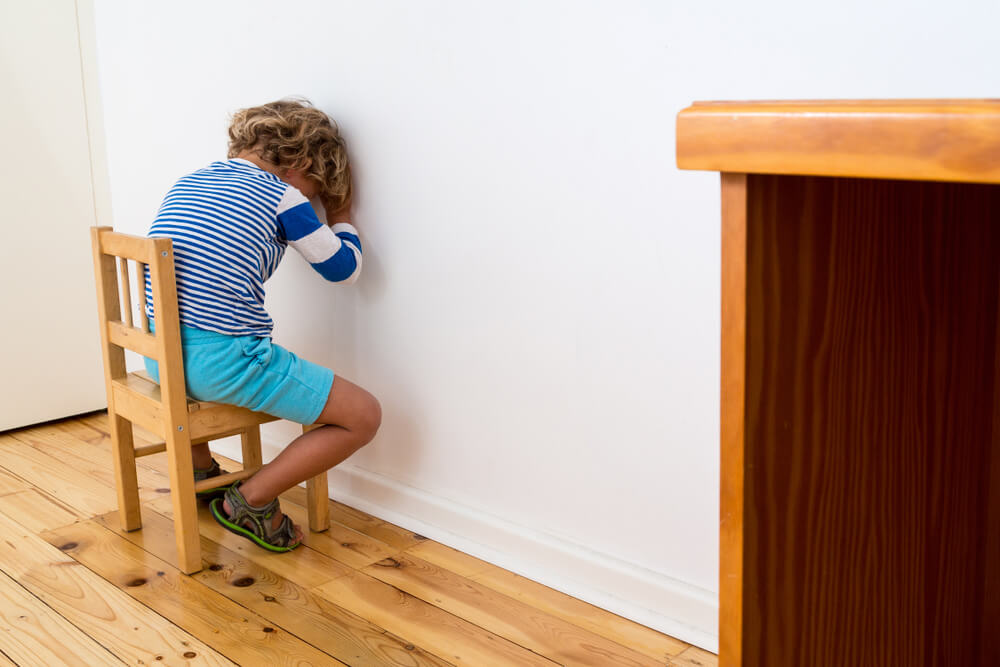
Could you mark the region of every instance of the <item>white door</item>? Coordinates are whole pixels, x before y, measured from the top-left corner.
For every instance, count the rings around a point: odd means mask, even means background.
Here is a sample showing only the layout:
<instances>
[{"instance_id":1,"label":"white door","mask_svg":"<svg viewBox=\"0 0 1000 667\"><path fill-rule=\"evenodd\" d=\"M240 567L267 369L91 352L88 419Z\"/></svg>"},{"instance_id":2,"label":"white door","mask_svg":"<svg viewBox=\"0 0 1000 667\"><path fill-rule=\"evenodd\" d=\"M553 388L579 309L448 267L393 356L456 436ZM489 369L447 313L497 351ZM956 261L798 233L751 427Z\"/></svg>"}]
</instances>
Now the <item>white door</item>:
<instances>
[{"instance_id":1,"label":"white door","mask_svg":"<svg viewBox=\"0 0 1000 667\"><path fill-rule=\"evenodd\" d=\"M96 218L76 5L73 0L47 0L43 2L0 0L0 127L4 150L0 151L0 194L3 240L0 244L0 431L106 407L89 231Z\"/></svg>"}]
</instances>

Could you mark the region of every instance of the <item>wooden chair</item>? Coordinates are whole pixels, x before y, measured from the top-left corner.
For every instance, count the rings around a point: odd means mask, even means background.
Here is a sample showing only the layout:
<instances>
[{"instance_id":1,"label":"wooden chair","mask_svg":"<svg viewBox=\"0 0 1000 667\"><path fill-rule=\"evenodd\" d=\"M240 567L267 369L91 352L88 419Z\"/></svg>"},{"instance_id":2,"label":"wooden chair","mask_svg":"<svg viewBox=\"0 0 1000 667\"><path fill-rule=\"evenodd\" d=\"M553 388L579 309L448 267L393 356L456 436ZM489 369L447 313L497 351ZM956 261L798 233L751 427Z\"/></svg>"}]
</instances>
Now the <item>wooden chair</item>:
<instances>
[{"instance_id":1,"label":"wooden chair","mask_svg":"<svg viewBox=\"0 0 1000 667\"><path fill-rule=\"evenodd\" d=\"M195 492L251 477L262 465L260 425L278 418L231 405L195 401L186 397L172 243L169 238L149 239L114 232L110 227L91 227L110 428L121 526L126 532L142 528L135 458L167 451L178 559L181 570L189 575L202 569ZM194 483L191 446L235 434L242 436L243 470ZM312 531L325 531L329 524L326 472L307 482L309 526ZM144 373L126 373L125 348L159 362L160 385ZM151 333L145 312L146 298L142 283L146 266L150 272L153 301L156 313L155 333ZM134 260L141 304L139 326L133 326L129 260ZM135 423L163 438L163 443L134 447L132 427Z\"/></svg>"}]
</instances>

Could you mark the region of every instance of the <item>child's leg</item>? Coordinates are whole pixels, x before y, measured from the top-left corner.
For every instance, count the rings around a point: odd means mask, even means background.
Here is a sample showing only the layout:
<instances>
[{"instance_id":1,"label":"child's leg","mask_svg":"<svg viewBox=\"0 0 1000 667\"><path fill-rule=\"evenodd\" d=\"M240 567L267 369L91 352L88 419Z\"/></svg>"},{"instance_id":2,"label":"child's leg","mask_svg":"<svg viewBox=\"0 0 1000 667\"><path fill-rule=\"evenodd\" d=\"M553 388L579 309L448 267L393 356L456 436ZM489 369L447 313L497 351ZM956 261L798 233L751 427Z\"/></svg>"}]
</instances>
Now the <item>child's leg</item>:
<instances>
[{"instance_id":1,"label":"child's leg","mask_svg":"<svg viewBox=\"0 0 1000 667\"><path fill-rule=\"evenodd\" d=\"M192 447L192 459L194 468L204 470L210 468L212 465L212 458L208 443L206 443Z\"/></svg>"},{"instance_id":2,"label":"child's leg","mask_svg":"<svg viewBox=\"0 0 1000 667\"><path fill-rule=\"evenodd\" d=\"M317 421L325 426L306 433L293 440L278 456L240 486L240 491L249 504L259 507L265 505L287 489L337 465L373 439L381 422L381 408L377 400L366 390L338 376L334 380L327 402ZM280 523L281 515L274 517L275 528ZM232 511L226 502L224 509L228 514Z\"/></svg>"}]
</instances>

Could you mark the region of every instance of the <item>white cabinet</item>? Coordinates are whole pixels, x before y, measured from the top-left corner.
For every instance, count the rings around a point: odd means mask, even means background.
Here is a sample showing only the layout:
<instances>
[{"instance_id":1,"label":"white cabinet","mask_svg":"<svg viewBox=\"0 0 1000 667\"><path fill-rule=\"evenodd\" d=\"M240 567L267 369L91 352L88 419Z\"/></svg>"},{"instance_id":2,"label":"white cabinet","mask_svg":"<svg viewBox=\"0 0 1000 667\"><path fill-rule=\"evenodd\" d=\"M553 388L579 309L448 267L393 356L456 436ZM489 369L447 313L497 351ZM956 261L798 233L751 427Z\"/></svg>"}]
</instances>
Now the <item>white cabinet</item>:
<instances>
[{"instance_id":1,"label":"white cabinet","mask_svg":"<svg viewBox=\"0 0 1000 667\"><path fill-rule=\"evenodd\" d=\"M93 172L76 5L72 0L48 0L44 3L0 1L0 119L4 148L0 155L0 227L4 236L0 246L0 431L106 407L88 226L96 222Z\"/></svg>"}]
</instances>

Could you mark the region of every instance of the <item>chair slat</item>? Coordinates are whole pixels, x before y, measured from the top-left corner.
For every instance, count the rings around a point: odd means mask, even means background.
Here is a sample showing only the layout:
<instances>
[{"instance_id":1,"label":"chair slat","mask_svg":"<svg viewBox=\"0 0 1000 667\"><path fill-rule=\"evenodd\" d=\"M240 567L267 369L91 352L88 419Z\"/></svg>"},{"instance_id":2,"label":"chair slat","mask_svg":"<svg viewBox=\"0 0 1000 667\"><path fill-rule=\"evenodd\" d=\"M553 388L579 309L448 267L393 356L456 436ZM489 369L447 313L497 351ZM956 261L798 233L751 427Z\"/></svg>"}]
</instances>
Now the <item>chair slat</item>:
<instances>
[{"instance_id":1,"label":"chair slat","mask_svg":"<svg viewBox=\"0 0 1000 667\"><path fill-rule=\"evenodd\" d=\"M241 430L245 428L277 420L278 418L263 413L255 412L245 408L224 404L202 403L199 410L189 413L190 436L193 441L217 433Z\"/></svg>"},{"instance_id":2,"label":"chair slat","mask_svg":"<svg viewBox=\"0 0 1000 667\"><path fill-rule=\"evenodd\" d=\"M159 355L155 336L123 323L113 321L107 323L108 329L108 338L110 343L132 351L149 358L157 359Z\"/></svg>"},{"instance_id":3,"label":"chair slat","mask_svg":"<svg viewBox=\"0 0 1000 667\"><path fill-rule=\"evenodd\" d=\"M166 451L166 446L165 442L159 442L161 443L136 447L134 450L134 456L137 458Z\"/></svg>"},{"instance_id":4,"label":"chair slat","mask_svg":"<svg viewBox=\"0 0 1000 667\"><path fill-rule=\"evenodd\" d=\"M231 485L235 482L246 479L261 469L258 466L231 473L224 474L194 483L195 492Z\"/></svg>"},{"instance_id":5,"label":"chair slat","mask_svg":"<svg viewBox=\"0 0 1000 667\"><path fill-rule=\"evenodd\" d=\"M99 234L100 251L105 254L120 257L124 257L148 264L152 262L155 250L153 244L146 238L117 233L102 229Z\"/></svg>"},{"instance_id":6,"label":"chair slat","mask_svg":"<svg viewBox=\"0 0 1000 667\"><path fill-rule=\"evenodd\" d=\"M137 458L166 451L166 442L160 442L153 444L135 447L134 452L135 457ZM212 436L193 439L191 443L194 446L207 443L216 440L244 433L241 429L228 432L213 433Z\"/></svg>"}]
</instances>

